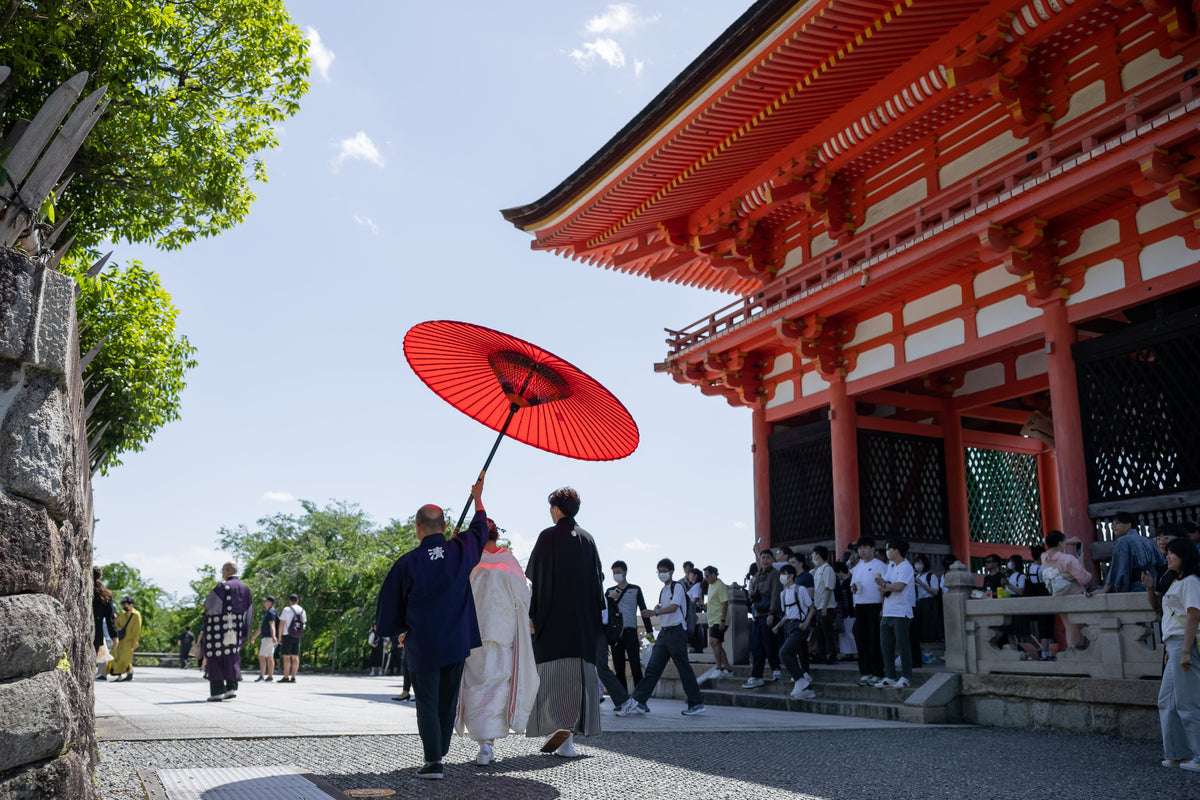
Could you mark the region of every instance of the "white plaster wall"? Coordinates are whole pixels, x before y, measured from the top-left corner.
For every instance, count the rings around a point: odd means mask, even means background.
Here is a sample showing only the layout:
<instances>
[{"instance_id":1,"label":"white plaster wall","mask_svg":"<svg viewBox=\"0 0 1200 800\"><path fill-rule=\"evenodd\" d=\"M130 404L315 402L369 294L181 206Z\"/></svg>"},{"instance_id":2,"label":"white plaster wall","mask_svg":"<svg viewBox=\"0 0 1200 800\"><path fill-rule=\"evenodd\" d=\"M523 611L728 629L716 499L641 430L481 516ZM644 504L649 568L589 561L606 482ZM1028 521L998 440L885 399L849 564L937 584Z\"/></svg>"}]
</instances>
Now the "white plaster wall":
<instances>
[{"instance_id":1,"label":"white plaster wall","mask_svg":"<svg viewBox=\"0 0 1200 800\"><path fill-rule=\"evenodd\" d=\"M944 323L910 335L905 340L905 359L910 362L918 359L965 343L965 327L963 319L953 319Z\"/></svg>"},{"instance_id":2,"label":"white plaster wall","mask_svg":"<svg viewBox=\"0 0 1200 800\"><path fill-rule=\"evenodd\" d=\"M1003 131L988 141L942 167L939 171L939 187L946 187L971 174L987 167L998 160L1025 146L1029 139L1018 138L1009 131Z\"/></svg>"},{"instance_id":3,"label":"white plaster wall","mask_svg":"<svg viewBox=\"0 0 1200 800\"><path fill-rule=\"evenodd\" d=\"M1120 75L1122 89L1126 91L1182 63L1182 55L1177 55L1169 59L1165 59L1159 54L1157 49L1153 49L1131 61L1122 68Z\"/></svg>"},{"instance_id":4,"label":"white plaster wall","mask_svg":"<svg viewBox=\"0 0 1200 800\"><path fill-rule=\"evenodd\" d=\"M864 215L864 220L858 231L862 231L923 200L928 196L928 187L926 179L922 178L888 196L884 199L868 208Z\"/></svg>"},{"instance_id":5,"label":"white plaster wall","mask_svg":"<svg viewBox=\"0 0 1200 800\"><path fill-rule=\"evenodd\" d=\"M781 274L798 266L804 261L804 247L800 245L787 252L783 268L780 271Z\"/></svg>"},{"instance_id":6,"label":"white plaster wall","mask_svg":"<svg viewBox=\"0 0 1200 800\"><path fill-rule=\"evenodd\" d=\"M830 250L836 243L831 239L827 233L822 233L813 237L810 243L810 249L812 257L816 257Z\"/></svg>"},{"instance_id":7,"label":"white plaster wall","mask_svg":"<svg viewBox=\"0 0 1200 800\"><path fill-rule=\"evenodd\" d=\"M1184 218L1187 214L1174 208L1171 204L1169 199L1165 196L1156 200L1141 206L1135 214L1136 225L1139 233L1143 233Z\"/></svg>"},{"instance_id":8,"label":"white plaster wall","mask_svg":"<svg viewBox=\"0 0 1200 800\"><path fill-rule=\"evenodd\" d=\"M870 318L859 323L856 327L855 335L847 346L853 346L891 332L893 328L893 314L885 313Z\"/></svg>"},{"instance_id":9,"label":"white plaster wall","mask_svg":"<svg viewBox=\"0 0 1200 800\"><path fill-rule=\"evenodd\" d=\"M1110 219L1084 229L1081 234L1079 246L1076 251L1062 259L1061 263L1065 264L1092 254L1106 247L1118 244L1120 240L1120 225L1118 220Z\"/></svg>"},{"instance_id":10,"label":"white plaster wall","mask_svg":"<svg viewBox=\"0 0 1200 800\"><path fill-rule=\"evenodd\" d=\"M1125 284L1124 263L1118 259L1111 259L1086 269L1084 276L1084 284L1082 289L1072 294L1067 301L1068 306L1084 302L1124 288Z\"/></svg>"},{"instance_id":11,"label":"white plaster wall","mask_svg":"<svg viewBox=\"0 0 1200 800\"><path fill-rule=\"evenodd\" d=\"M991 305L980 309L976 315L977 336L983 337L1036 318L1040 315L1039 310L1031 307L1026 303L1024 295L1016 295Z\"/></svg>"},{"instance_id":12,"label":"white plaster wall","mask_svg":"<svg viewBox=\"0 0 1200 800\"><path fill-rule=\"evenodd\" d=\"M1019 356L1015 362L1015 374L1018 381L1048 372L1047 354L1043 348Z\"/></svg>"},{"instance_id":13,"label":"white plaster wall","mask_svg":"<svg viewBox=\"0 0 1200 800\"><path fill-rule=\"evenodd\" d=\"M1066 124L1094 109L1104 104L1106 97L1105 86L1103 80L1098 80L1079 89L1070 97L1068 110L1066 114L1054 123L1055 128Z\"/></svg>"},{"instance_id":14,"label":"white plaster wall","mask_svg":"<svg viewBox=\"0 0 1200 800\"><path fill-rule=\"evenodd\" d=\"M908 325L947 310L959 307L962 303L962 288L957 284L953 284L904 304L902 316L904 325Z\"/></svg>"},{"instance_id":15,"label":"white plaster wall","mask_svg":"<svg viewBox=\"0 0 1200 800\"><path fill-rule=\"evenodd\" d=\"M809 396L820 393L828 388L828 384L817 370L813 370L803 374L800 387L802 396Z\"/></svg>"},{"instance_id":16,"label":"white plaster wall","mask_svg":"<svg viewBox=\"0 0 1200 800\"><path fill-rule=\"evenodd\" d=\"M954 392L955 396L971 394L1002 385L1005 381L1005 369L1003 363L993 363L969 371L965 374L962 387Z\"/></svg>"},{"instance_id":17,"label":"white plaster wall","mask_svg":"<svg viewBox=\"0 0 1200 800\"><path fill-rule=\"evenodd\" d=\"M773 398L767 402L766 408L770 409L785 404L794 400L795 394L795 386L794 381L790 379L786 379L778 382L776 386Z\"/></svg>"},{"instance_id":18,"label":"white plaster wall","mask_svg":"<svg viewBox=\"0 0 1200 800\"><path fill-rule=\"evenodd\" d=\"M973 287L974 297L979 298L1013 285L1019 282L1020 278L1008 272L1004 263L979 273L974 278Z\"/></svg>"},{"instance_id":19,"label":"white plaster wall","mask_svg":"<svg viewBox=\"0 0 1200 800\"><path fill-rule=\"evenodd\" d=\"M1171 237L1146 247L1139 253L1139 261L1142 277L1146 280L1200 263L1200 251L1188 250L1183 237Z\"/></svg>"},{"instance_id":20,"label":"white plaster wall","mask_svg":"<svg viewBox=\"0 0 1200 800\"><path fill-rule=\"evenodd\" d=\"M774 366L765 376L770 378L788 371L792 369L793 365L793 355L790 353L783 353L776 356L774 360Z\"/></svg>"},{"instance_id":21,"label":"white plaster wall","mask_svg":"<svg viewBox=\"0 0 1200 800\"><path fill-rule=\"evenodd\" d=\"M855 368L845 377L848 382L866 377L890 369L895 366L895 351L893 345L886 344L879 347L867 350L859 353Z\"/></svg>"}]
</instances>

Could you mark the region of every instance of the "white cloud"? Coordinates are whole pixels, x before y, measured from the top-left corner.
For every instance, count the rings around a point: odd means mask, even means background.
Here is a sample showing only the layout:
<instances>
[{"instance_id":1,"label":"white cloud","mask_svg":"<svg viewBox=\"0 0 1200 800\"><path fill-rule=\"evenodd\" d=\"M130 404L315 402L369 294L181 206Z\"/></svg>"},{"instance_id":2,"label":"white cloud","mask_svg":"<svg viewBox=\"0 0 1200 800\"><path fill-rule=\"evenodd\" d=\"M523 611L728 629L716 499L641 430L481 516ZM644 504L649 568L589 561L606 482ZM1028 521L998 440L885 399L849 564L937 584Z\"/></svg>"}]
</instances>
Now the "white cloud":
<instances>
[{"instance_id":1,"label":"white cloud","mask_svg":"<svg viewBox=\"0 0 1200 800\"><path fill-rule=\"evenodd\" d=\"M360 130L353 137L341 140L337 146L338 152L331 164L335 171L347 160L362 160L381 168L385 167L385 161L375 144L365 132Z\"/></svg>"},{"instance_id":2,"label":"white cloud","mask_svg":"<svg viewBox=\"0 0 1200 800\"><path fill-rule=\"evenodd\" d=\"M313 66L326 83L331 82L330 69L332 63L336 57L333 51L329 50L322 42L316 29L308 26L307 31L309 44L308 53Z\"/></svg>"},{"instance_id":3,"label":"white cloud","mask_svg":"<svg viewBox=\"0 0 1200 800\"><path fill-rule=\"evenodd\" d=\"M287 492L268 491L264 493L261 499L276 502L291 502L297 499L291 494Z\"/></svg>"},{"instance_id":4,"label":"white cloud","mask_svg":"<svg viewBox=\"0 0 1200 800\"><path fill-rule=\"evenodd\" d=\"M607 38L599 38L592 42L583 43L582 50L577 48L571 51L569 55L581 68L586 68L598 58L612 67L621 68L625 63L625 56L620 46L614 40Z\"/></svg>"},{"instance_id":5,"label":"white cloud","mask_svg":"<svg viewBox=\"0 0 1200 800\"><path fill-rule=\"evenodd\" d=\"M370 217L361 217L356 214L353 217L356 223L367 228L373 235L379 235L379 229L376 223Z\"/></svg>"},{"instance_id":6,"label":"white cloud","mask_svg":"<svg viewBox=\"0 0 1200 800\"><path fill-rule=\"evenodd\" d=\"M189 582L197 578L197 570L206 565L218 568L227 561L233 560L232 554L212 548L192 547L185 552L169 555L159 553L125 552L115 559L137 569L144 578L180 599L190 593ZM102 563L110 563L106 560Z\"/></svg>"},{"instance_id":7,"label":"white cloud","mask_svg":"<svg viewBox=\"0 0 1200 800\"><path fill-rule=\"evenodd\" d=\"M740 521L732 521L732 524L735 529L741 530L745 530L749 528L749 526L747 523Z\"/></svg>"},{"instance_id":8,"label":"white cloud","mask_svg":"<svg viewBox=\"0 0 1200 800\"><path fill-rule=\"evenodd\" d=\"M647 543L643 542L639 539L628 542L626 542L622 545L627 549L637 551L642 551L650 549L654 546L652 543Z\"/></svg>"},{"instance_id":9,"label":"white cloud","mask_svg":"<svg viewBox=\"0 0 1200 800\"><path fill-rule=\"evenodd\" d=\"M655 22L660 18L658 14L648 17L638 14L634 5L629 3L609 4L603 13L590 19L585 26L587 35L592 38L569 50L568 54L581 69L587 69L595 62L602 61L610 67L618 69L624 68L626 64L625 52L618 38L632 35L640 28ZM640 75L645 63L642 59L633 59L635 76Z\"/></svg>"}]
</instances>

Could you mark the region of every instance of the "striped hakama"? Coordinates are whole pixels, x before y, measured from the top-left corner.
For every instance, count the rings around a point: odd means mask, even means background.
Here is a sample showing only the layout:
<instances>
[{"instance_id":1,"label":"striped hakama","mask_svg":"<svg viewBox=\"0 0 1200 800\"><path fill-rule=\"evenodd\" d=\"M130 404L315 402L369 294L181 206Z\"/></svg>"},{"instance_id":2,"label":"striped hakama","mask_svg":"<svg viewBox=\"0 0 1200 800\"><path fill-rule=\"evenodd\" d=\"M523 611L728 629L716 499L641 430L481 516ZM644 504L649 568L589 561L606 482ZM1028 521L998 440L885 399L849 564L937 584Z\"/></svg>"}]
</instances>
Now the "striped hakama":
<instances>
[{"instance_id":1,"label":"striped hakama","mask_svg":"<svg viewBox=\"0 0 1200 800\"><path fill-rule=\"evenodd\" d=\"M588 736L601 734L599 710L600 693L598 676L594 665L579 658L564 658L536 664L540 682L537 698L525 731L527 738L547 736L562 728L579 735Z\"/></svg>"}]
</instances>

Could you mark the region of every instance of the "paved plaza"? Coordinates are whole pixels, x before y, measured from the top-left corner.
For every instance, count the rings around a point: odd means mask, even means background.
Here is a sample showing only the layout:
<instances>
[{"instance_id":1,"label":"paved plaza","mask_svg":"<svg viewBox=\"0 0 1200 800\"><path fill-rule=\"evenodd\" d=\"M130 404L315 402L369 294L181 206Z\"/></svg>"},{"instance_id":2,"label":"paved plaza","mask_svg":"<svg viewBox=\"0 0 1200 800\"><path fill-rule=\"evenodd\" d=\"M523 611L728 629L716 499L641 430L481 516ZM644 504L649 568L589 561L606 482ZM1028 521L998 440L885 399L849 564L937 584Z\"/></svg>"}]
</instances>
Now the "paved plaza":
<instances>
[{"instance_id":1,"label":"paved plaza","mask_svg":"<svg viewBox=\"0 0 1200 800\"><path fill-rule=\"evenodd\" d=\"M537 800L544 798L734 798L1043 798L1191 800L1200 795L1200 775L1160 768L1158 743L1096 737L955 726L924 726L790 712L710 707L708 716L681 717L682 701L651 700L651 716L616 718L609 707L603 711L604 736L580 741L581 759L567 760L537 752L541 741L512 736L498 743L495 765L474 767L475 743L454 738L444 782L423 782L412 777L421 757L413 707L390 701L400 688L397 679L302 674L295 686L244 682L236 700L207 704L207 684L195 670L141 668L132 683L98 683L96 707L101 760L97 776L103 800L146 797L138 775L185 768L286 767L318 776L339 789L388 788L401 797Z\"/></svg>"}]
</instances>

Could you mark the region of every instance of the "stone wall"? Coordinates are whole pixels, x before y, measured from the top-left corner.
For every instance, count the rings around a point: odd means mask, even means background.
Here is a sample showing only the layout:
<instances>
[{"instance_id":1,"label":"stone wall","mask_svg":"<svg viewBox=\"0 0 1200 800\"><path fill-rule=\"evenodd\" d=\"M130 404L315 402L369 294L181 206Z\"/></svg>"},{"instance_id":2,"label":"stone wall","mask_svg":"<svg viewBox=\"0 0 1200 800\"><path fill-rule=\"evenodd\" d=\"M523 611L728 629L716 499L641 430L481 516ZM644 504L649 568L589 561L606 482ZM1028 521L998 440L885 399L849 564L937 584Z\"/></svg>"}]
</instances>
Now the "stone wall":
<instances>
[{"instance_id":1,"label":"stone wall","mask_svg":"<svg viewBox=\"0 0 1200 800\"><path fill-rule=\"evenodd\" d=\"M1158 680L1115 679L1006 675L962 675L963 710L965 721L986 726L1099 734L1151 740L1161 739L1156 700L1159 688Z\"/></svg>"},{"instance_id":2,"label":"stone wall","mask_svg":"<svg viewBox=\"0 0 1200 800\"><path fill-rule=\"evenodd\" d=\"M73 281L14 251L0 248L0 579L0 720L4 720L4 747L0 749L0 800L97 797L92 777L96 758L93 701L94 652L91 607L92 507Z\"/></svg>"}]
</instances>

